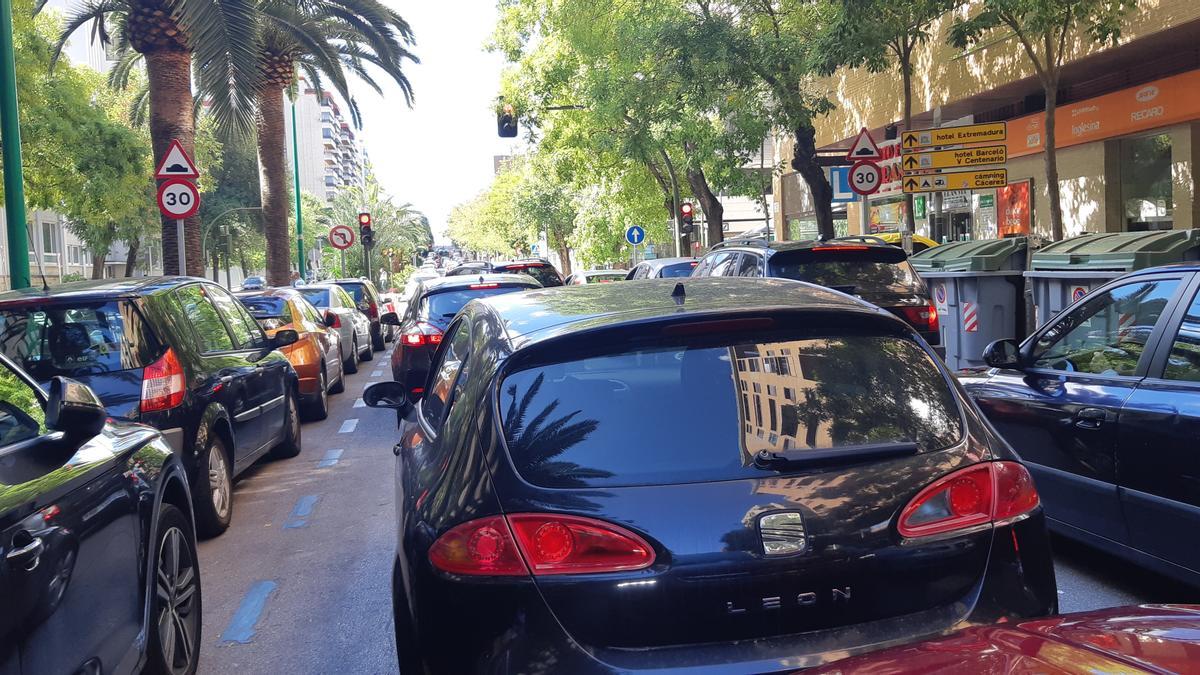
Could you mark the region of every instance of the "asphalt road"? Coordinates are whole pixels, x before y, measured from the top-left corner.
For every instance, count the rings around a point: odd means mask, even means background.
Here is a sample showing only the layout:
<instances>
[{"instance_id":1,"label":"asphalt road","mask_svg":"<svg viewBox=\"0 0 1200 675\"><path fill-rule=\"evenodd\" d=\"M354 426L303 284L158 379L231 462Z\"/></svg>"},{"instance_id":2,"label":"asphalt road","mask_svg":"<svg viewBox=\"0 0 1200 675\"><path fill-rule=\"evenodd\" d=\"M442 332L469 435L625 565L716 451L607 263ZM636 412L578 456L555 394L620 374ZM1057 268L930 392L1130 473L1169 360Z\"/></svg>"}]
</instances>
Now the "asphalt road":
<instances>
[{"instance_id":1,"label":"asphalt road","mask_svg":"<svg viewBox=\"0 0 1200 675\"><path fill-rule=\"evenodd\" d=\"M395 417L391 411L366 408L358 399L367 383L390 379L387 352L381 352L349 379L346 393L332 397L328 420L303 425L303 453L294 459L261 463L243 474L236 485L233 524L224 535L200 544L204 617L200 673L395 673L395 663L389 589L394 544L393 447L395 439ZM1098 551L1056 538L1054 542L1061 611L1065 612L1148 602L1200 602L1200 591L1164 579Z\"/></svg>"}]
</instances>

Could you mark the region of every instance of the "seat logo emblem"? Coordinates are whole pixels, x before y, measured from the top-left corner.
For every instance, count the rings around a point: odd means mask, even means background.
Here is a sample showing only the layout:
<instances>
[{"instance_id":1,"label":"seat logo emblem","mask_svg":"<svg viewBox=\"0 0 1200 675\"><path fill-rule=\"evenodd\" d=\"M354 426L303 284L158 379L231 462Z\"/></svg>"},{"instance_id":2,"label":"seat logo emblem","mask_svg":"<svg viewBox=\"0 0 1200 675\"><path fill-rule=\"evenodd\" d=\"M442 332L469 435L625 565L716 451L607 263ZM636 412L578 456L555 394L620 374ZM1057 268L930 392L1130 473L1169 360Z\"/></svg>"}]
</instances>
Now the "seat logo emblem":
<instances>
[{"instance_id":1,"label":"seat logo emblem","mask_svg":"<svg viewBox=\"0 0 1200 675\"><path fill-rule=\"evenodd\" d=\"M758 527L762 543L764 554L771 557L798 554L806 550L808 542L806 530L800 513L793 511L767 513L760 516L758 522Z\"/></svg>"}]
</instances>

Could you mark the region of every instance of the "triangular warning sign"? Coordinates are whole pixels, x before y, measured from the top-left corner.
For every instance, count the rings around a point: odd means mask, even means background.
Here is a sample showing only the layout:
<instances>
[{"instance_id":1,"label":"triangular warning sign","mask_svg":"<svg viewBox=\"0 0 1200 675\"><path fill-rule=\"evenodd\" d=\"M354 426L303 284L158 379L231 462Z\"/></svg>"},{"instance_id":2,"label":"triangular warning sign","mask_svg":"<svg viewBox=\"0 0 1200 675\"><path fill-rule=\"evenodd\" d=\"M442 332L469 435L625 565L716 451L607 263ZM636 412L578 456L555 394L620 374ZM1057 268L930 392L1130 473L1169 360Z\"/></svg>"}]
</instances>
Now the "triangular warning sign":
<instances>
[{"instance_id":1,"label":"triangular warning sign","mask_svg":"<svg viewBox=\"0 0 1200 675\"><path fill-rule=\"evenodd\" d=\"M861 130L847 154L846 159L855 161L866 160L877 160L882 159L879 149L868 130L865 126Z\"/></svg>"},{"instance_id":2,"label":"triangular warning sign","mask_svg":"<svg viewBox=\"0 0 1200 675\"><path fill-rule=\"evenodd\" d=\"M173 139L155 174L155 179L182 178L189 178L194 179L199 177L199 171L178 140Z\"/></svg>"}]
</instances>

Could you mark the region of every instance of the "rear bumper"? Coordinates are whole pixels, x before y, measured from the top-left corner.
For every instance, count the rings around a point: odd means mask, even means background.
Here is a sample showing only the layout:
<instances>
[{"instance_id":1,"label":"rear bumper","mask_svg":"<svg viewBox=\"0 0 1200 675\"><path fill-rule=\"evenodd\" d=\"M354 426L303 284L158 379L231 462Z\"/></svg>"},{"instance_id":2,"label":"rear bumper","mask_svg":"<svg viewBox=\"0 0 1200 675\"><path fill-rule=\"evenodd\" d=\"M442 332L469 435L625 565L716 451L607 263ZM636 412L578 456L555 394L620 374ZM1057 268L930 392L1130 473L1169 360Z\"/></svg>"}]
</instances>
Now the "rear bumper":
<instances>
[{"instance_id":1,"label":"rear bumper","mask_svg":"<svg viewBox=\"0 0 1200 675\"><path fill-rule=\"evenodd\" d=\"M916 613L841 628L752 640L644 649L614 649L582 646L567 633L531 583L499 584L448 581L430 574L422 575L417 607L437 608L418 613L418 639L429 668L436 673L509 673L540 672L551 663L556 672L597 673L661 670L684 673L786 672L825 664L850 656L945 634L966 627L1051 614L1057 611L1057 593L1043 515L1038 511L1030 518L995 529L988 568L970 594L957 602Z\"/></svg>"}]
</instances>

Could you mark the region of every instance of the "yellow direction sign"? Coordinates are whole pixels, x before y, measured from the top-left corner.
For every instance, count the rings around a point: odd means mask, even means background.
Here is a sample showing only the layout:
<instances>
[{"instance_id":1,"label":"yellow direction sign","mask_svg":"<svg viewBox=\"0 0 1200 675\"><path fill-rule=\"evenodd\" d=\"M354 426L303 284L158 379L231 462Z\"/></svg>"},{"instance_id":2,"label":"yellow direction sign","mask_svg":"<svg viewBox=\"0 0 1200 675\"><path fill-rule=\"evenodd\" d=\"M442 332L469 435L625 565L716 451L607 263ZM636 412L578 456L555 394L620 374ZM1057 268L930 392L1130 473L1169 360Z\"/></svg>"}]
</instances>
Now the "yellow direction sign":
<instances>
[{"instance_id":1,"label":"yellow direction sign","mask_svg":"<svg viewBox=\"0 0 1200 675\"><path fill-rule=\"evenodd\" d=\"M907 154L902 158L901 164L905 173L933 169L974 167L998 164L1004 164L1007 160L1007 149L1005 145L993 145L967 148Z\"/></svg>"},{"instance_id":2,"label":"yellow direction sign","mask_svg":"<svg viewBox=\"0 0 1200 675\"><path fill-rule=\"evenodd\" d=\"M901 145L903 151L908 152L927 147L1006 141L1006 122L1000 122L970 125L907 131L902 134Z\"/></svg>"},{"instance_id":3,"label":"yellow direction sign","mask_svg":"<svg viewBox=\"0 0 1200 675\"><path fill-rule=\"evenodd\" d=\"M903 191L907 193L915 193L1004 187L1008 182L1006 169L989 169L984 170L905 176L902 183Z\"/></svg>"}]
</instances>

